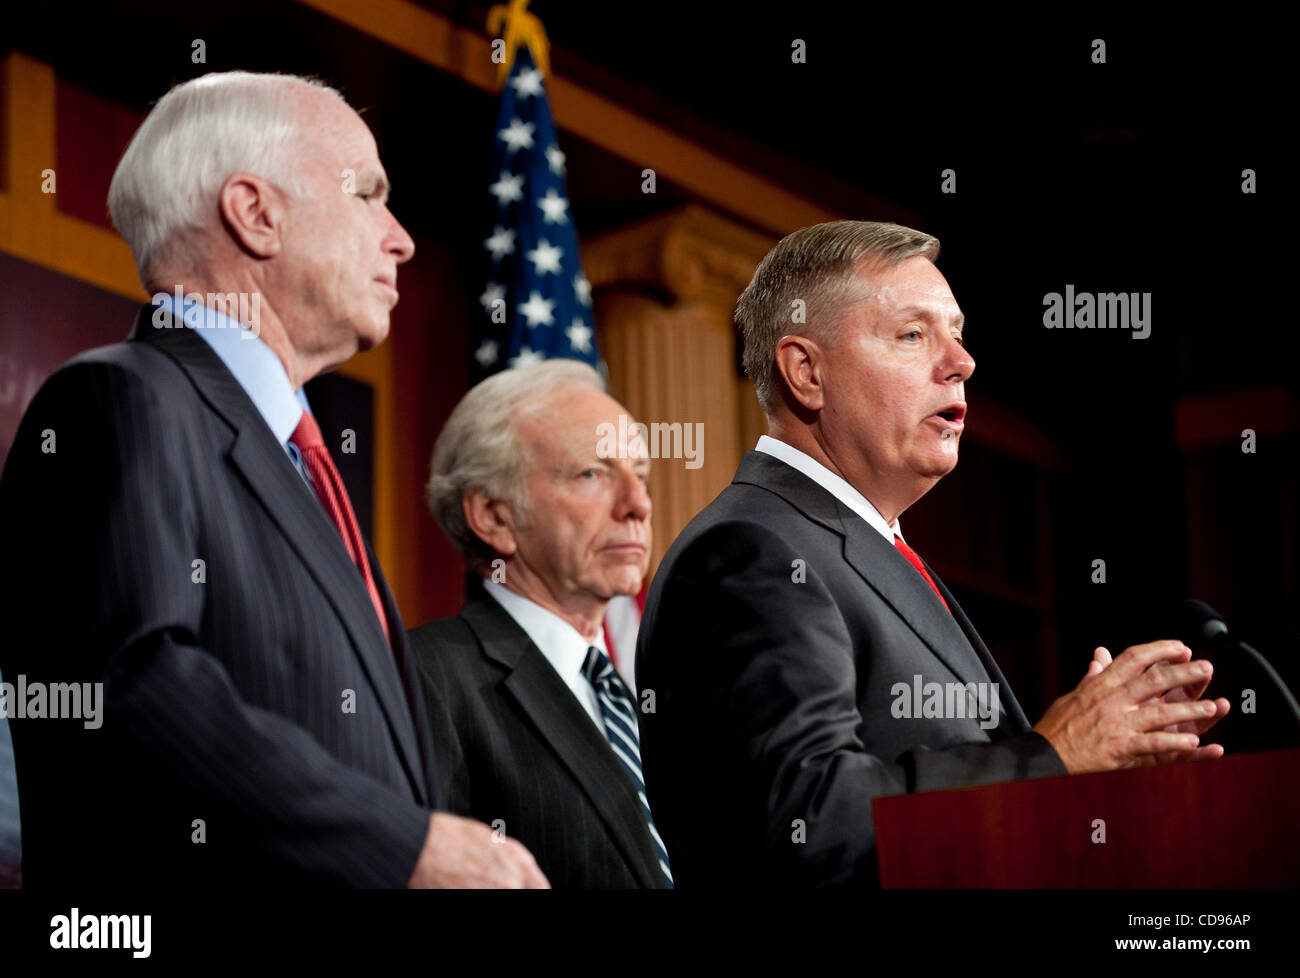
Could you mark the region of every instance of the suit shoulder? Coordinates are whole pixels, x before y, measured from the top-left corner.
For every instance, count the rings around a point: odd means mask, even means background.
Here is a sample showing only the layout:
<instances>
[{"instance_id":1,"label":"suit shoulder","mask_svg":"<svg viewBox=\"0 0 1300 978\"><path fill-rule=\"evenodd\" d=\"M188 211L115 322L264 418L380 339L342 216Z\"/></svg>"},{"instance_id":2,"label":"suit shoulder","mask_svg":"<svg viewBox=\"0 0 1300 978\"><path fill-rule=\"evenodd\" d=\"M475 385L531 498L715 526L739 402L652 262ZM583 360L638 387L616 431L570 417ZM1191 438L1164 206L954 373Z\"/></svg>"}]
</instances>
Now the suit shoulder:
<instances>
[{"instance_id":1,"label":"suit shoulder","mask_svg":"<svg viewBox=\"0 0 1300 978\"><path fill-rule=\"evenodd\" d=\"M748 484L732 484L691 520L671 545L662 562L661 571L679 572L689 568L711 574L723 570L725 566L747 565L762 557L786 554L802 548L811 535L831 534L829 530L813 522L779 494Z\"/></svg>"},{"instance_id":2,"label":"suit shoulder","mask_svg":"<svg viewBox=\"0 0 1300 978\"><path fill-rule=\"evenodd\" d=\"M46 380L37 396L45 398L74 396L81 399L92 400L110 397L119 400L161 401L174 410L177 393L192 386L180 366L161 351L139 342L122 342L89 350L75 356L60 367Z\"/></svg>"},{"instance_id":3,"label":"suit shoulder","mask_svg":"<svg viewBox=\"0 0 1300 978\"><path fill-rule=\"evenodd\" d=\"M195 389L182 370L164 354L139 343L121 343L86 351L61 366L46 379L25 409L5 463L5 476L21 481L34 477L34 485L44 485L50 479L71 477L64 465L85 467L78 477L93 481L121 473L123 460L152 466L146 477L155 482L184 478L184 458ZM44 447L49 435L57 436L59 447L72 449L58 452L59 466L32 463L55 449Z\"/></svg>"},{"instance_id":4,"label":"suit shoulder","mask_svg":"<svg viewBox=\"0 0 1300 978\"><path fill-rule=\"evenodd\" d=\"M475 635L466 622L459 615L432 621L407 631L409 647L423 671L444 672L479 656L479 644Z\"/></svg>"},{"instance_id":5,"label":"suit shoulder","mask_svg":"<svg viewBox=\"0 0 1300 978\"><path fill-rule=\"evenodd\" d=\"M483 702L490 699L501 678L501 671L484 653L476 635L462 617L456 616L430 622L408 631L407 636L417 676L432 713L449 718L453 724L464 726L458 733L463 737L481 714Z\"/></svg>"}]
</instances>

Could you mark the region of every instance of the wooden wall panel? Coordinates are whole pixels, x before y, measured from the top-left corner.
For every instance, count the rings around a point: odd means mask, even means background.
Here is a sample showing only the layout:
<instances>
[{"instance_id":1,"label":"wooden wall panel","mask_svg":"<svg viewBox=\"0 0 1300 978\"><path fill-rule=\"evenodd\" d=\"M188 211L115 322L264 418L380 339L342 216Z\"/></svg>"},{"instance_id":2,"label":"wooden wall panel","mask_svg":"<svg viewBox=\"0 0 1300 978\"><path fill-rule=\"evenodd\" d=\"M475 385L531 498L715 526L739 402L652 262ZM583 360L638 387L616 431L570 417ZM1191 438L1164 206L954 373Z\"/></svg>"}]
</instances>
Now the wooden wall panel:
<instances>
[{"instance_id":1,"label":"wooden wall panel","mask_svg":"<svg viewBox=\"0 0 1300 978\"><path fill-rule=\"evenodd\" d=\"M735 331L732 318L735 301L773 240L694 204L668 214L602 235L583 245L586 272L593 285L599 341L610 371L611 393L627 407L637 421L649 425L702 424L703 450L687 469L685 458L659 458L652 467L651 496L655 507L651 574L669 545L690 519L728 485L757 425L752 386L737 373Z\"/></svg>"},{"instance_id":2,"label":"wooden wall panel","mask_svg":"<svg viewBox=\"0 0 1300 978\"><path fill-rule=\"evenodd\" d=\"M690 518L717 495L730 481L742 453L736 421L740 384L729 367L734 352L729 320L720 316L716 308L699 302L668 306L638 290L616 289L597 294L597 320L602 323L600 338L610 370L611 394L628 408L632 419L649 426L681 424L684 438L678 443L671 429L659 428L658 459L653 463L651 485L655 532L651 568L656 567L668 545ZM686 449L685 426L691 425L690 447L697 458L661 457L676 449Z\"/></svg>"}]
</instances>

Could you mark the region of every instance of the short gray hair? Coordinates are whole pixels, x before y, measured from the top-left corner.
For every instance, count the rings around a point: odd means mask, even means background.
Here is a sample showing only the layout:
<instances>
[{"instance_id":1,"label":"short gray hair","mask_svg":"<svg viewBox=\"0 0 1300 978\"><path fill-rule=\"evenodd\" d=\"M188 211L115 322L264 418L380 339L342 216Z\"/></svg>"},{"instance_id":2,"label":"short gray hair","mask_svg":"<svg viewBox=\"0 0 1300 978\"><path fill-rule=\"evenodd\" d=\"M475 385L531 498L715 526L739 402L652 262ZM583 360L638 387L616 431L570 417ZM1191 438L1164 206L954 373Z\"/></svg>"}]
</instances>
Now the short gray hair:
<instances>
[{"instance_id":1,"label":"short gray hair","mask_svg":"<svg viewBox=\"0 0 1300 978\"><path fill-rule=\"evenodd\" d=\"M219 188L232 173L245 172L270 180L293 199L307 197L308 188L295 171L294 162L302 159L298 144L306 132L293 95L304 87L342 98L339 92L317 80L291 75L235 71L210 73L175 86L159 100L134 135L114 173L107 201L113 222L131 247L142 282L146 285L162 253L178 247L184 231L201 229L216 215Z\"/></svg>"},{"instance_id":2,"label":"short gray hair","mask_svg":"<svg viewBox=\"0 0 1300 978\"><path fill-rule=\"evenodd\" d=\"M920 256L936 261L941 247L937 237L892 223L842 220L820 224L791 233L778 242L760 263L751 281L739 297L734 318L743 340L745 369L755 386L760 405L770 417L780 400L775 360L778 343L785 335L800 334L832 343L836 336L840 310L859 294L854 275L858 263L867 258L879 258L892 268L909 257ZM792 320L794 300L803 300L806 325Z\"/></svg>"},{"instance_id":3,"label":"short gray hair","mask_svg":"<svg viewBox=\"0 0 1300 978\"><path fill-rule=\"evenodd\" d=\"M528 521L528 506L523 491L531 461L529 446L519 436L516 422L525 409L541 405L557 391L574 386L590 386L605 392L606 386L599 372L581 361L558 359L502 371L480 382L465 395L452 412L436 441L426 495L428 506L438 525L461 553L470 569L485 572L497 554L475 534L465 518L462 500L478 490L493 498L506 501L521 522Z\"/></svg>"}]
</instances>

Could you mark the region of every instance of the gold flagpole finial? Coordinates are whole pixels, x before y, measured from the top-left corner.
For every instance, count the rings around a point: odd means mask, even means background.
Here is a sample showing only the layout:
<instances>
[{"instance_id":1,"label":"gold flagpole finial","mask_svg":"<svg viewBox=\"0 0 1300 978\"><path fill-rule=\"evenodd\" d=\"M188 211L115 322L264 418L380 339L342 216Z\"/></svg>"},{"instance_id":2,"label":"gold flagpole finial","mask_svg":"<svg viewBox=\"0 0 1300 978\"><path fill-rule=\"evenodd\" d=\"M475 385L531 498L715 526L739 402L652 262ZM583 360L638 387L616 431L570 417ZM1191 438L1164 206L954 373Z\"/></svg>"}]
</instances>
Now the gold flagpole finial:
<instances>
[{"instance_id":1,"label":"gold flagpole finial","mask_svg":"<svg viewBox=\"0 0 1300 978\"><path fill-rule=\"evenodd\" d=\"M509 0L508 5L496 4L488 12L487 25L489 33L504 40L505 46L505 58L499 67L498 83L503 85L510 72L519 44L526 44L537 68L545 76L549 74L549 43L544 29L538 17L526 10L528 0Z\"/></svg>"}]
</instances>

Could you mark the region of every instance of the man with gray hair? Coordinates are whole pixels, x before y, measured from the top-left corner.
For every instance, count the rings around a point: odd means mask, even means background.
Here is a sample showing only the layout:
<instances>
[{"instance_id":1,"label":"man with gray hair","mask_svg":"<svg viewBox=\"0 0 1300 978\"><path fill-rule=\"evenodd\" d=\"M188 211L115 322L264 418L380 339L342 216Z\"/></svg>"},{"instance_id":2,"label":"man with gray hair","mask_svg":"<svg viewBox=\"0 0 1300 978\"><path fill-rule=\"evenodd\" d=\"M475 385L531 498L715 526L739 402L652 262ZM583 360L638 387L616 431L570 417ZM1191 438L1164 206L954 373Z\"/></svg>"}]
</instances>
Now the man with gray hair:
<instances>
[{"instance_id":1,"label":"man with gray hair","mask_svg":"<svg viewBox=\"0 0 1300 978\"><path fill-rule=\"evenodd\" d=\"M680 885L871 884L877 880L871 802L876 796L1223 755L1220 745L1200 745L1198 736L1228 711L1228 701L1197 702L1210 678L1209 662L1190 662L1191 650L1171 640L1132 647L1114 660L1100 647L1078 688L1057 700L1032 729L988 650L952 594L903 539L898 517L954 467L967 410L963 387L976 366L963 341L964 317L935 263L940 243L927 234L891 224L841 220L787 235L763 260L737 305L746 363L771 431L743 460L731 485L686 527L667 553L648 594L638 645L637 684L656 694L657 710L640 715L647 787Z\"/></svg>"},{"instance_id":2,"label":"man with gray hair","mask_svg":"<svg viewBox=\"0 0 1300 978\"><path fill-rule=\"evenodd\" d=\"M661 888L672 885L671 869L647 802L641 774L635 702L618 676L601 632L605 610L612 597L638 594L647 569L651 536L647 448L635 432L624 451L602 435L627 423L627 411L606 393L597 371L576 361L557 360L505 371L480 382L457 405L436 442L427 499L436 520L463 555L473 579L466 604L456 617L430 623L411 631L450 809L501 828L526 844L555 888Z\"/></svg>"},{"instance_id":3,"label":"man with gray hair","mask_svg":"<svg viewBox=\"0 0 1300 978\"><path fill-rule=\"evenodd\" d=\"M94 884L248 888L262 883L370 886L545 886L528 851L477 823L442 812L433 755L400 615L302 391L304 382L384 340L397 297L397 267L412 258L414 243L387 207L388 183L370 130L335 90L302 78L231 71L179 84L158 102L134 136L113 178L108 204L155 305L143 307L127 341L80 355L49 378L27 409L0 480L0 534L23 562L5 561L0 612L13 630L0 653L5 675L38 684L82 681L103 685L103 729L86 730L76 720L22 719L12 724L24 836L24 878L27 886Z\"/></svg>"}]
</instances>

